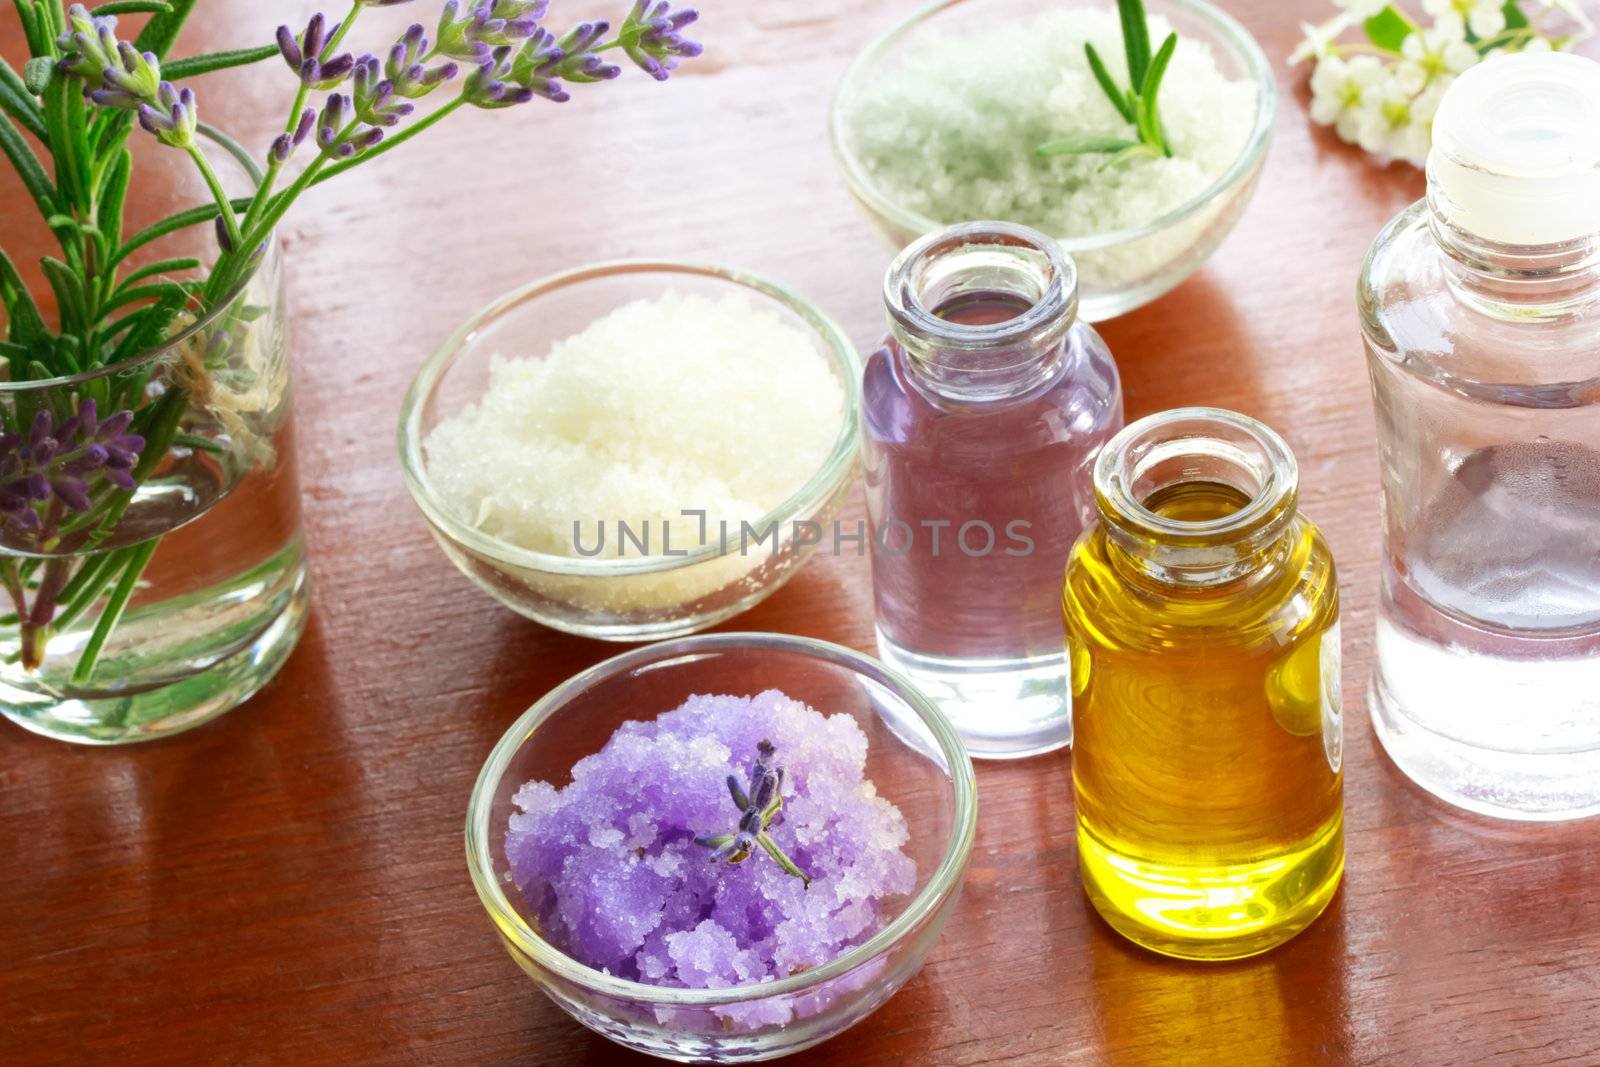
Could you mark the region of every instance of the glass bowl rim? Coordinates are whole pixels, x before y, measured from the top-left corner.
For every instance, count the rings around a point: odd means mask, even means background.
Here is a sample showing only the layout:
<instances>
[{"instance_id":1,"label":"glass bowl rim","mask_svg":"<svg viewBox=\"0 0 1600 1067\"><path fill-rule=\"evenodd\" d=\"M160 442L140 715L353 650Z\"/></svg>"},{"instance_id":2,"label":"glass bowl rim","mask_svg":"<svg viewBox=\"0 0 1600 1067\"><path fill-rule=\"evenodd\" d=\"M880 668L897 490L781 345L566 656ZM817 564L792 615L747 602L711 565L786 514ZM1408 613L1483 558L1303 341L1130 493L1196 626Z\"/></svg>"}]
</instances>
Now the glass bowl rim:
<instances>
[{"instance_id":1,"label":"glass bowl rim","mask_svg":"<svg viewBox=\"0 0 1600 1067\"><path fill-rule=\"evenodd\" d=\"M974 842L977 806L975 775L971 760L953 727L927 696L882 663L850 648L818 639L782 633L728 632L691 636L640 647L606 659L567 679L540 698L506 730L479 771L469 802L465 831L467 863L477 895L501 934L540 965L585 989L615 998L678 1007L725 1006L805 992L869 962L919 927L960 886ZM493 794L516 752L542 722L566 706L570 699L596 682L641 665L689 660L701 652L723 650L791 652L828 662L883 685L909 706L933 735L950 770L950 787L955 803L950 839L938 866L901 913L868 940L812 970L771 982L714 989L694 989L653 985L612 976L582 964L540 937L510 904L493 863L489 840Z\"/></svg>"},{"instance_id":2,"label":"glass bowl rim","mask_svg":"<svg viewBox=\"0 0 1600 1067\"><path fill-rule=\"evenodd\" d=\"M1230 14L1206 0L1162 0L1207 22L1244 63L1257 88L1257 107L1252 131L1241 151L1227 169L1194 197L1141 225L1078 237L1051 235L1070 255L1117 246L1153 235L1182 221L1230 188L1240 183L1258 164L1269 146L1277 105L1277 87L1271 65L1254 37ZM923 235L948 225L905 208L876 189L852 148L844 117L846 96L854 97L857 83L884 52L907 35L950 7L989 2L985 0L935 0L876 37L855 56L835 87L828 113L828 132L833 154L852 194L874 212L903 229Z\"/></svg>"},{"instance_id":3,"label":"glass bowl rim","mask_svg":"<svg viewBox=\"0 0 1600 1067\"><path fill-rule=\"evenodd\" d=\"M422 453L421 424L424 405L479 329L507 313L552 292L586 282L635 274L679 274L711 279L753 291L781 305L804 322L842 380L844 415L829 455L807 481L754 524L758 531L819 506L850 473L856 460L862 366L858 352L841 326L816 304L792 290L759 275L720 265L665 259L618 259L598 262L548 275L504 293L465 321L427 358L412 380L402 404L398 428L398 443L403 477L412 498L429 522L458 544L499 563L550 574L603 577L665 572L726 555L735 550L710 542L679 555L616 559L558 555L517 546L482 532L456 518L434 493Z\"/></svg>"},{"instance_id":4,"label":"glass bowl rim","mask_svg":"<svg viewBox=\"0 0 1600 1067\"><path fill-rule=\"evenodd\" d=\"M0 381L0 395L77 385L122 373L155 361L209 327L235 304L253 281L263 265L279 253L278 232L275 227L267 237L265 249L211 309L178 332L141 351L133 353L114 363L67 375L22 381ZM239 143L216 127L202 122L197 125L197 132L239 163L249 178L259 185L263 176L258 164ZM152 245L163 238L156 238Z\"/></svg>"}]
</instances>

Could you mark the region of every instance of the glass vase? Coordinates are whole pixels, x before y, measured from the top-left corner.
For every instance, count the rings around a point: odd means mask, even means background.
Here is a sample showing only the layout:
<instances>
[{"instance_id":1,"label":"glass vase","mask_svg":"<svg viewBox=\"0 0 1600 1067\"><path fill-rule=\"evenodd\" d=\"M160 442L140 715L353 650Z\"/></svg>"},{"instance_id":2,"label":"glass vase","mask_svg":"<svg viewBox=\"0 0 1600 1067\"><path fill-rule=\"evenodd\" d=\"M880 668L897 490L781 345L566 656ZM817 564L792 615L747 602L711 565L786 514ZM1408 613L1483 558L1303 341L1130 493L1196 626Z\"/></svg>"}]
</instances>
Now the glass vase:
<instances>
[{"instance_id":1,"label":"glass vase","mask_svg":"<svg viewBox=\"0 0 1600 1067\"><path fill-rule=\"evenodd\" d=\"M107 744L152 739L200 724L240 704L269 680L291 652L304 625L307 590L293 451L290 382L280 261L275 242L267 242L250 274L206 314L181 316L160 343L93 372L54 379L0 382L0 588L0 713L29 730L63 740ZM77 470L84 499L56 485ZM135 488L127 490L109 476L120 460Z\"/></svg>"}]
</instances>

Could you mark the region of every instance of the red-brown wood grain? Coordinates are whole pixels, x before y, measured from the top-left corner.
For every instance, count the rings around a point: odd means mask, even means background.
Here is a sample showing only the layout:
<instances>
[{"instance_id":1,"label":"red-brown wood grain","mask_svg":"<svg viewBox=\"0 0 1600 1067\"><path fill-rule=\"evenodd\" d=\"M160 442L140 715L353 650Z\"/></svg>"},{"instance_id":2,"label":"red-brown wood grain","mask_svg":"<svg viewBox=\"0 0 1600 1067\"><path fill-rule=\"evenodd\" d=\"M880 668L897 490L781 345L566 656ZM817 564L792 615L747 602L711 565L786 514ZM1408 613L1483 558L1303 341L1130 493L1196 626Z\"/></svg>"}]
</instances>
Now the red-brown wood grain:
<instances>
[{"instance_id":1,"label":"red-brown wood grain","mask_svg":"<svg viewBox=\"0 0 1600 1067\"><path fill-rule=\"evenodd\" d=\"M306 520L315 582L313 623L282 675L249 705L178 739L111 751L65 746L0 726L0 1063L644 1063L575 1025L543 998L500 948L467 880L461 834L468 792L489 747L512 719L552 685L617 649L544 630L497 607L454 571L431 542L399 479L393 430L403 389L429 350L472 311L515 284L589 260L642 254L713 259L777 276L818 300L866 347L882 332L879 283L887 257L851 204L830 159L823 126L830 90L854 50L915 6L912 0L701 0L707 54L662 86L640 76L582 90L570 104L461 115L397 155L313 191L285 229ZM1326 0L1227 1L1273 57L1283 91L1274 146L1257 197L1237 230L1203 271L1168 297L1103 328L1122 368L1130 417L1190 402L1232 406L1278 427L1300 456L1304 507L1324 527L1340 562L1344 598L1348 869L1335 904L1309 932L1264 958L1210 967L1163 960L1122 942L1094 917L1079 890L1066 753L1014 765L981 764L979 833L961 906L923 972L867 1023L795 1061L809 1065L1480 1063L1600 1063L1600 824L1503 825L1450 811L1409 784L1379 752L1363 709L1377 577L1376 454L1352 291L1361 256L1380 224L1422 190L1417 170L1378 165L1306 121L1304 71L1283 67L1300 22L1332 13ZM871 648L870 600L864 559L820 558L775 597L726 628L792 631ZM202 114L264 145L285 106L285 70L266 64L199 81ZM203 0L179 52L264 42L278 22L305 18L308 1ZM9 175L0 180L0 242L15 248L37 237L33 210ZM621 12L627 1L556 0L559 17ZM16 64L21 36L5 4L0 49ZM399 23L431 2L363 16Z\"/></svg>"}]
</instances>

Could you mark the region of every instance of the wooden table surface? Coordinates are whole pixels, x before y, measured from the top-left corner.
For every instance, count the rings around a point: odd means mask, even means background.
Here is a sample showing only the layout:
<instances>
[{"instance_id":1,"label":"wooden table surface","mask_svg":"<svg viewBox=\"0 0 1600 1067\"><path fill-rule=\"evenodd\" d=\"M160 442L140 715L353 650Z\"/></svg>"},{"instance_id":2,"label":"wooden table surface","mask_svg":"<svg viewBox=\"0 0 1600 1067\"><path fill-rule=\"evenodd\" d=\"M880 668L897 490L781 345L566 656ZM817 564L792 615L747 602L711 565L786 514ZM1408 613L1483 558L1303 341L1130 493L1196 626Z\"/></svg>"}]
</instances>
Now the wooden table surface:
<instances>
[{"instance_id":1,"label":"wooden table surface","mask_svg":"<svg viewBox=\"0 0 1600 1067\"><path fill-rule=\"evenodd\" d=\"M712 259L770 274L814 297L865 347L884 329L878 286L888 258L856 212L831 162L823 127L830 89L857 48L916 6L912 0L702 0L705 55L663 87L639 76L584 91L571 104L459 116L388 160L313 191L285 231L306 522L315 584L310 630L279 678L247 706L177 739L112 751L76 748L0 727L0 1063L645 1063L576 1025L543 998L500 947L468 881L461 831L469 789L494 740L541 693L618 648L549 632L496 606L448 564L427 535L398 475L393 430L404 386L429 351L467 315L510 286L590 260L646 255ZM1283 67L1301 21L1332 14L1327 0L1228 1L1273 59L1283 89L1274 146L1255 202L1207 268L1166 298L1102 328L1122 367L1129 417L1192 402L1234 407L1279 428L1300 456L1304 507L1324 528L1341 565L1345 634L1347 875L1331 909L1304 935L1262 958L1210 967L1160 959L1124 943L1096 918L1079 889L1067 754L980 768L978 836L961 904L922 973L866 1023L794 1061L812 1065L1139 1063L1600 1063L1600 823L1524 827L1468 817L1428 798L1382 756L1363 710L1378 576L1377 473L1373 429L1352 294L1360 258L1381 223L1422 191L1416 169L1379 166L1306 120L1304 72ZM724 628L795 632L871 649L870 594L865 560L821 557L767 602ZM264 143L280 116L287 73L275 63L198 82L204 114ZM178 52L258 43L310 3L204 0ZM12 185L0 186L5 243L32 210ZM627 4L556 0L559 16L598 15ZM20 34L6 4L0 47L16 63ZM399 23L431 2L363 17Z\"/></svg>"}]
</instances>

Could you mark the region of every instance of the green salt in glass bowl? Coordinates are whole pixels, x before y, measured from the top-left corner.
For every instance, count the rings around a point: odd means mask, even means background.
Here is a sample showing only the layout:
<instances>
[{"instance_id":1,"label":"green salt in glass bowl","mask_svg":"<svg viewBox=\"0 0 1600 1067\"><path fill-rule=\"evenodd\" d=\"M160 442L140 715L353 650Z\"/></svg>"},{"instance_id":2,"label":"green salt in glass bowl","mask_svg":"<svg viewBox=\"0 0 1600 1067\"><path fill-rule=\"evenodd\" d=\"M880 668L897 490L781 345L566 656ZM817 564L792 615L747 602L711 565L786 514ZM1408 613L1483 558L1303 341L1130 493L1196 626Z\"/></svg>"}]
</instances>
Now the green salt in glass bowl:
<instances>
[{"instance_id":1,"label":"green salt in glass bowl","mask_svg":"<svg viewBox=\"0 0 1600 1067\"><path fill-rule=\"evenodd\" d=\"M466 856L476 892L512 958L543 992L575 1020L624 1046L659 1057L687 1062L744 1063L784 1056L834 1037L872 1013L916 974L956 905L973 844L976 815L975 773L962 743L937 708L908 682L868 656L826 642L783 634L729 633L684 638L625 652L581 673L549 692L507 730L482 768L471 796L466 827ZM597 971L567 955L542 937L534 913L511 880L504 846L515 793L529 779L565 785L575 762L600 750L625 720L651 719L678 706L691 694L752 694L773 687L827 715L849 714L868 738L866 776L904 815L910 834L904 849L916 863L917 884L910 894L886 902L882 925L868 940L810 971L767 983L718 989L691 989L644 984Z\"/></svg>"},{"instance_id":2,"label":"green salt in glass bowl","mask_svg":"<svg viewBox=\"0 0 1600 1067\"><path fill-rule=\"evenodd\" d=\"M466 322L424 363L405 396L397 441L405 482L437 542L456 566L484 591L516 612L552 628L586 637L631 642L679 636L702 630L752 607L788 580L823 540L811 532L827 529L852 490L856 469L861 364L853 343L832 319L803 297L769 280L728 268L683 262L638 260L599 263L548 277L506 294ZM834 374L843 396L843 416L829 453L808 479L752 527L767 539L730 534L724 542L713 524L704 545L646 556L562 555L532 550L488 534L455 513L438 492L428 470L425 443L434 426L484 397L492 359L498 355L541 358L556 341L575 335L606 313L632 301L657 297L669 291L715 298L738 293L803 333ZM657 525L654 542L659 552L661 531ZM671 537L686 527L674 521ZM705 502L683 501L686 510Z\"/></svg>"},{"instance_id":3,"label":"green salt in glass bowl","mask_svg":"<svg viewBox=\"0 0 1600 1067\"><path fill-rule=\"evenodd\" d=\"M1271 66L1253 37L1224 10L1203 0L1146 0L1147 15L1165 19L1182 37L1208 46L1225 76L1250 81L1257 89L1252 129L1233 163L1196 196L1139 226L1088 235L1053 234L1075 261L1079 271L1080 316L1092 323L1112 318L1147 304L1174 288L1198 269L1234 227L1254 192L1269 146L1277 96ZM886 69L892 69L928 35L968 37L999 26L1024 24L1047 11L1085 7L1115 12L1113 0L936 0L871 43L853 60L836 89L829 113L830 142L848 188L888 248L895 253L921 235L967 219L930 219L883 190L863 158L852 117L868 85ZM1034 218L1001 219L1043 229ZM1176 90L1170 79L1161 88L1162 97Z\"/></svg>"}]
</instances>

